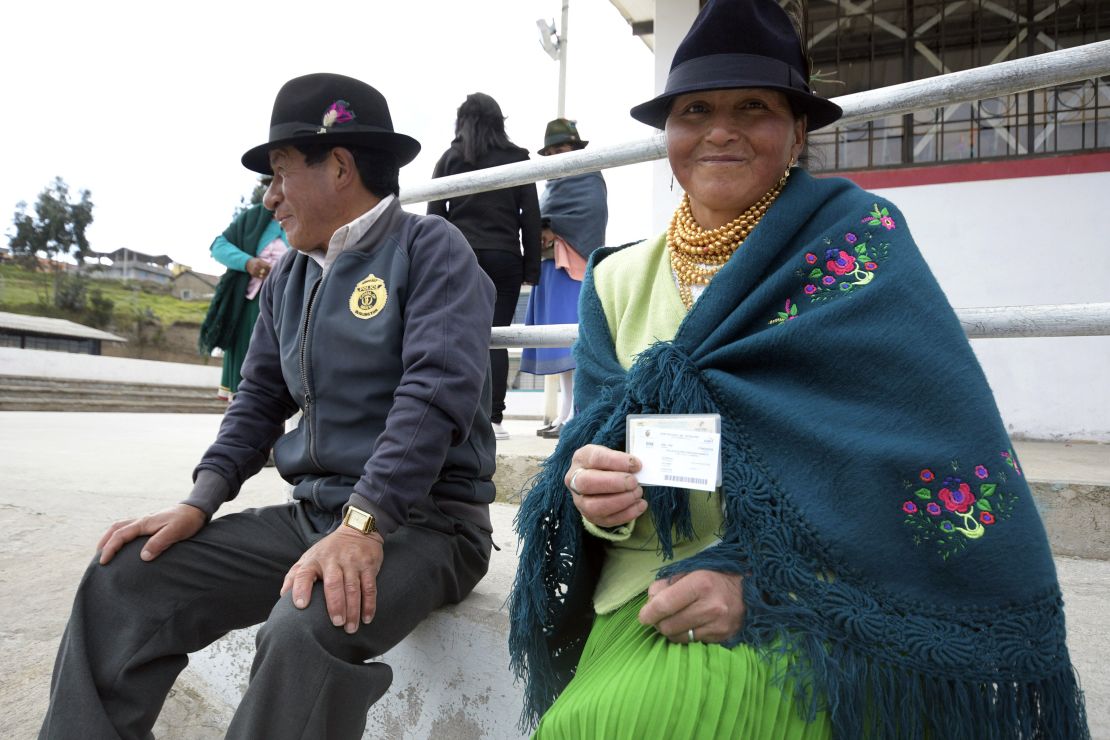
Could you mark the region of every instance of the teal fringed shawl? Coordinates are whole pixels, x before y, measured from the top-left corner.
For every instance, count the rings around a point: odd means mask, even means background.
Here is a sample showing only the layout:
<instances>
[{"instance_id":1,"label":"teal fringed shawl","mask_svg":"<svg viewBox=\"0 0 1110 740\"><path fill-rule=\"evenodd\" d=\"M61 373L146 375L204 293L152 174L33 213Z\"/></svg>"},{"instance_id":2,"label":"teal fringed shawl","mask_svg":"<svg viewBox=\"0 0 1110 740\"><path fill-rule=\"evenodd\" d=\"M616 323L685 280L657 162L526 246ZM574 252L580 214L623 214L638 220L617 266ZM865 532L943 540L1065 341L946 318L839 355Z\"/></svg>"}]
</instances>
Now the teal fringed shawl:
<instances>
[{"instance_id":1,"label":"teal fringed shawl","mask_svg":"<svg viewBox=\"0 0 1110 740\"><path fill-rule=\"evenodd\" d=\"M1045 533L983 373L952 310L894 206L840 179L817 180L796 169L775 205L690 311L673 340L652 345L625 374L614 355L606 321L593 288L592 269L613 250L595 252L581 294L575 416L524 500L516 523L521 540L520 564L510 601L512 667L527 685L523 725L535 723L572 676L592 621L591 599L600 555L599 544L587 535L562 481L574 450L590 442L622 449L627 413L716 413L722 414L725 520L722 542L691 558L665 564L659 576L706 568L743 574L747 622L729 644L747 643L761 652L786 651L794 657L788 673L809 716L824 707L840 738L1088 738L1083 698L1067 652L1061 597ZM645 493L667 557L672 533L689 531L691 521L682 491L649 487Z\"/></svg>"},{"instance_id":2,"label":"teal fringed shawl","mask_svg":"<svg viewBox=\"0 0 1110 740\"><path fill-rule=\"evenodd\" d=\"M247 303L245 295L251 276L246 272L228 268L220 279L199 333L198 350L203 354L207 354L215 348L230 350L235 344L237 331ZM256 254L258 242L273 218L273 213L260 204L251 207L239 214L223 233L223 237L233 244L239 246L250 254Z\"/></svg>"}]
</instances>

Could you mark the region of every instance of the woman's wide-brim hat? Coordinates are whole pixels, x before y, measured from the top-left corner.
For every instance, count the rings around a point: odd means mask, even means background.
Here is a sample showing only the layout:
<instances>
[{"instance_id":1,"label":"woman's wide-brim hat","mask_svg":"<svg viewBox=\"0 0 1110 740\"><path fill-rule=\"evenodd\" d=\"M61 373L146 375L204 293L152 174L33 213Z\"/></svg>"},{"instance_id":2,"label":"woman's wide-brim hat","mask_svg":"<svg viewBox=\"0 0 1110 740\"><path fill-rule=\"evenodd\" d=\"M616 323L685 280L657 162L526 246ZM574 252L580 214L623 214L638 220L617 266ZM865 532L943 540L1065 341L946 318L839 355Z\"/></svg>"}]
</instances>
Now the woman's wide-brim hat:
<instances>
[{"instance_id":1,"label":"woman's wide-brim hat","mask_svg":"<svg viewBox=\"0 0 1110 740\"><path fill-rule=\"evenodd\" d=\"M394 131L388 105L383 95L373 87L359 80L337 74L317 73L294 78L283 85L275 99L271 118L268 141L247 151L242 157L242 164L250 170L263 174L272 174L269 162L269 150L285 145L321 143L331 146L355 146L388 152L394 155L399 167L408 164L418 155L421 146L414 138Z\"/></svg>"},{"instance_id":2,"label":"woman's wide-brim hat","mask_svg":"<svg viewBox=\"0 0 1110 740\"><path fill-rule=\"evenodd\" d=\"M815 94L808 85L809 66L799 37L785 11L773 0L710 0L702 9L676 51L663 93L631 109L631 116L637 120L660 129L664 128L673 98L681 94L699 91L739 88L763 88L781 91L791 100L793 109L807 115L807 131L818 129L835 122L843 114L840 106Z\"/></svg>"}]
</instances>

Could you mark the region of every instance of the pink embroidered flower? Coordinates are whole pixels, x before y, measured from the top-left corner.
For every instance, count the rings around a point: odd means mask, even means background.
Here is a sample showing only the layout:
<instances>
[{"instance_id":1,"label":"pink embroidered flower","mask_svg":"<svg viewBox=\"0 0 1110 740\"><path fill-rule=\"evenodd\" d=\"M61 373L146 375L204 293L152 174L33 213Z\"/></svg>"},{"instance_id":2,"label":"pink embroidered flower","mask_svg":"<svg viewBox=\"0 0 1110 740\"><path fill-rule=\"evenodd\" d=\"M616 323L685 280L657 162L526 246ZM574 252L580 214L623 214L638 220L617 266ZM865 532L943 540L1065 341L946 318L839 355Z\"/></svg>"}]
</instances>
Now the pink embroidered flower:
<instances>
[{"instance_id":1,"label":"pink embroidered flower","mask_svg":"<svg viewBox=\"0 0 1110 740\"><path fill-rule=\"evenodd\" d=\"M839 253L834 257L827 253L828 260L826 264L828 269L837 275L843 275L852 272L856 269L856 258L845 251L839 249ZM830 253L838 250L829 250Z\"/></svg>"},{"instance_id":2,"label":"pink embroidered flower","mask_svg":"<svg viewBox=\"0 0 1110 740\"><path fill-rule=\"evenodd\" d=\"M807 295L812 295L818 291L817 287L812 284L807 284L804 288L804 293Z\"/></svg>"},{"instance_id":3,"label":"pink embroidered flower","mask_svg":"<svg viewBox=\"0 0 1110 740\"><path fill-rule=\"evenodd\" d=\"M833 276L826 275L822 279L822 283L825 285L831 285L835 284L836 280Z\"/></svg>"},{"instance_id":4,"label":"pink embroidered flower","mask_svg":"<svg viewBox=\"0 0 1110 740\"><path fill-rule=\"evenodd\" d=\"M1021 476L1022 472L1015 458L1007 450L1000 453L1001 456L1011 468L1013 468L1017 475Z\"/></svg>"},{"instance_id":5,"label":"pink embroidered flower","mask_svg":"<svg viewBox=\"0 0 1110 740\"><path fill-rule=\"evenodd\" d=\"M812 253L807 253L805 256L805 261L809 264L815 264L817 260L817 256Z\"/></svg>"},{"instance_id":6,"label":"pink embroidered flower","mask_svg":"<svg viewBox=\"0 0 1110 740\"><path fill-rule=\"evenodd\" d=\"M873 271L878 267L877 263L869 261L864 264L865 269L869 271Z\"/></svg>"},{"instance_id":7,"label":"pink embroidered flower","mask_svg":"<svg viewBox=\"0 0 1110 740\"><path fill-rule=\"evenodd\" d=\"M845 239L848 244L853 245L857 243L858 239L857 235L851 232L845 233Z\"/></svg>"},{"instance_id":8,"label":"pink embroidered flower","mask_svg":"<svg viewBox=\"0 0 1110 740\"><path fill-rule=\"evenodd\" d=\"M940 506L935 502L929 502L926 506L926 510L930 515L935 516L939 516L942 511Z\"/></svg>"},{"instance_id":9,"label":"pink embroidered flower","mask_svg":"<svg viewBox=\"0 0 1110 740\"><path fill-rule=\"evenodd\" d=\"M931 470L927 469L923 469L920 474L921 481L930 482L934 480L935 476Z\"/></svg>"},{"instance_id":10,"label":"pink embroidered flower","mask_svg":"<svg viewBox=\"0 0 1110 740\"><path fill-rule=\"evenodd\" d=\"M982 465L978 465L975 469L975 475L980 479L984 479L988 477L989 473L987 469Z\"/></svg>"},{"instance_id":11,"label":"pink embroidered flower","mask_svg":"<svg viewBox=\"0 0 1110 740\"><path fill-rule=\"evenodd\" d=\"M937 495L948 511L962 514L967 512L970 507L975 503L975 497L967 483L960 482L958 485L951 488L946 487L939 490Z\"/></svg>"},{"instance_id":12,"label":"pink embroidered flower","mask_svg":"<svg viewBox=\"0 0 1110 740\"><path fill-rule=\"evenodd\" d=\"M892 230L896 228L894 220L889 216L883 216L880 220L881 224L888 230Z\"/></svg>"},{"instance_id":13,"label":"pink embroidered flower","mask_svg":"<svg viewBox=\"0 0 1110 740\"><path fill-rule=\"evenodd\" d=\"M908 514L913 514L917 512L918 508L914 501L905 501L902 507L903 511Z\"/></svg>"},{"instance_id":14,"label":"pink embroidered flower","mask_svg":"<svg viewBox=\"0 0 1110 740\"><path fill-rule=\"evenodd\" d=\"M993 525L996 521L995 517L989 512L984 511L980 513L979 518L982 524L989 526L989 525Z\"/></svg>"}]
</instances>

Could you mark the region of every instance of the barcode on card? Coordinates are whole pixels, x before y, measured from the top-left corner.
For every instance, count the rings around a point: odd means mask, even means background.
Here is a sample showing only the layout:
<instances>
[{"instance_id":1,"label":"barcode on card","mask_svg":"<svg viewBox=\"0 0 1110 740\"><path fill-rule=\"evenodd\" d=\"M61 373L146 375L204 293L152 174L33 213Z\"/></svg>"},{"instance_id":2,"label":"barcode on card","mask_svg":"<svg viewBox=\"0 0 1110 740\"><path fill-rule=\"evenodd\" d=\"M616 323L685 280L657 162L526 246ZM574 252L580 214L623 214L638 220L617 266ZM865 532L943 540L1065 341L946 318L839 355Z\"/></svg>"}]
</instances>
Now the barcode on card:
<instances>
[{"instance_id":1,"label":"barcode on card","mask_svg":"<svg viewBox=\"0 0 1110 740\"><path fill-rule=\"evenodd\" d=\"M681 483L692 484L705 485L708 483L707 479L685 476L681 476L669 474L664 475L665 480Z\"/></svg>"}]
</instances>

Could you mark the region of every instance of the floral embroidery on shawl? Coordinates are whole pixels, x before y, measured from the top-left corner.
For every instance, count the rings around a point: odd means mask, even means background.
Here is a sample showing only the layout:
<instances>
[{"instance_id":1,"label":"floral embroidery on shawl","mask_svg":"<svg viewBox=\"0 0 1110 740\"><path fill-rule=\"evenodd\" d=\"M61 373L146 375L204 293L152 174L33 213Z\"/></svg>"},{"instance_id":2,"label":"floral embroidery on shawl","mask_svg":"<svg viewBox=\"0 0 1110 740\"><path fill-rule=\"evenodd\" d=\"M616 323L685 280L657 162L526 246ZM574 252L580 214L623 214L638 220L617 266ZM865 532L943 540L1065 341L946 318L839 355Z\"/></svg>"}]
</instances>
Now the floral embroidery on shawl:
<instances>
[{"instance_id":1,"label":"floral embroidery on shawl","mask_svg":"<svg viewBox=\"0 0 1110 740\"><path fill-rule=\"evenodd\" d=\"M845 232L837 243L830 237L823 238L823 247L806 253L804 257L805 267L797 270L796 274L806 281L802 291L812 302L819 302L850 294L868 284L873 280L881 262L885 261L889 254L889 242L882 241L883 231L873 232L866 228L861 230ZM887 208L876 205L860 222L868 226L879 226L888 231L896 230L896 225ZM787 299L783 310L767 324L778 325L798 316L797 300Z\"/></svg>"},{"instance_id":2,"label":"floral embroidery on shawl","mask_svg":"<svg viewBox=\"0 0 1110 740\"><path fill-rule=\"evenodd\" d=\"M990 470L983 464L975 465L970 476L962 477L958 461L951 461L952 474L941 478L929 468L922 469L917 476L922 484L899 506L905 515L903 522L910 530L915 545L933 545L944 561L961 552L972 542L985 536L989 528L1010 517L1016 498L998 487L1005 482L1005 474L1000 472L992 482ZM1002 457L1016 469L1016 461L1009 452L1001 452ZM907 488L913 488L913 484L907 482Z\"/></svg>"}]
</instances>

